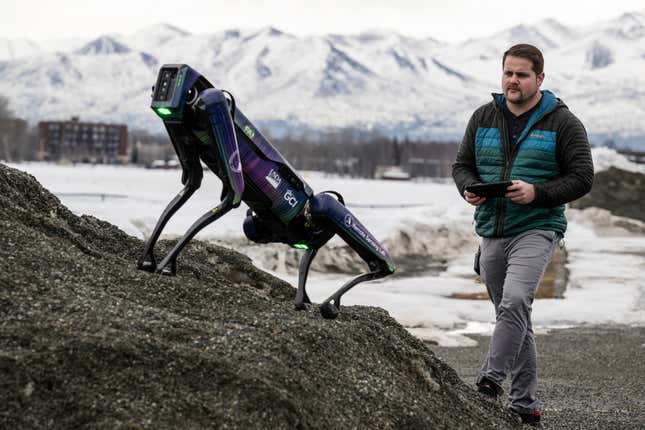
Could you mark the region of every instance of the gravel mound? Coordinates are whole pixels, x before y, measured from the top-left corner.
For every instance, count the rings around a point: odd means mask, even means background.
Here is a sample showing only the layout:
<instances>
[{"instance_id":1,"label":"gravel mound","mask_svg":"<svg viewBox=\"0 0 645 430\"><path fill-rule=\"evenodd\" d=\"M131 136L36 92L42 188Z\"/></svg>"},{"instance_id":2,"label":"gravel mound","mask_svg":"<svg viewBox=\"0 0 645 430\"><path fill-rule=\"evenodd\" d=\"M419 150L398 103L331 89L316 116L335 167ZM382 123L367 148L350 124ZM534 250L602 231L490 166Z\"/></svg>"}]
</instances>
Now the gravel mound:
<instances>
[{"instance_id":1,"label":"gravel mound","mask_svg":"<svg viewBox=\"0 0 645 430\"><path fill-rule=\"evenodd\" d=\"M344 307L338 320L323 320L318 311L296 313L292 304L294 288L254 267L246 256L214 245L192 241L178 261L178 277L164 277L136 270L135 261L144 244L114 226L90 216L75 216L29 174L0 165L0 428L195 429L209 428L272 429L358 428L363 429L414 429L513 428L516 422L500 406L486 401L460 380L455 372L381 309L369 307ZM172 242L160 242L161 248L169 250Z\"/></svg>"},{"instance_id":2,"label":"gravel mound","mask_svg":"<svg viewBox=\"0 0 645 430\"><path fill-rule=\"evenodd\" d=\"M598 172L594 175L594 182L591 192L570 204L572 208L582 209L590 207L596 207L608 210L613 214L617 216L630 218L645 222L645 174L638 172L625 170L615 167L611 167L606 170Z\"/></svg>"}]
</instances>

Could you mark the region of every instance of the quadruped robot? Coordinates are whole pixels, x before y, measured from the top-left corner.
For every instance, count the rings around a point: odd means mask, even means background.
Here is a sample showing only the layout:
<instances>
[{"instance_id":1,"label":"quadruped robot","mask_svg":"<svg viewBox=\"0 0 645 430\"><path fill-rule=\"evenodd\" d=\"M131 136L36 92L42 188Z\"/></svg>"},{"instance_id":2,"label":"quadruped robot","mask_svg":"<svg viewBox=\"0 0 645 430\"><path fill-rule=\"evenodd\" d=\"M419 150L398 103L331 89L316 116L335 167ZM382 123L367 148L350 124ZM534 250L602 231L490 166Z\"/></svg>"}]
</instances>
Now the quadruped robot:
<instances>
[{"instance_id":1,"label":"quadruped robot","mask_svg":"<svg viewBox=\"0 0 645 430\"><path fill-rule=\"evenodd\" d=\"M395 266L387 251L345 206L342 196L333 190L316 194L280 154L235 105L235 100L229 92L216 88L203 76L186 64L166 64L161 67L153 90L151 107L163 121L182 168L181 182L185 186L170 202L160 217L137 263L139 269L160 274L175 275L177 270L177 256L192 238L201 230L244 202L249 206L243 225L244 234L252 241L258 243L280 242L305 250L299 265L299 279L295 302L296 310L307 310L312 306L305 287L310 266L319 249L337 233L367 263L369 271L352 278L320 305L321 315L328 319L336 318L339 312L341 296L358 283L384 277L395 272ZM220 204L207 212L196 221L166 256L157 264L154 254L154 247L163 229L172 215L182 206L201 185L203 174L202 163L215 173L223 184Z\"/></svg>"}]
</instances>

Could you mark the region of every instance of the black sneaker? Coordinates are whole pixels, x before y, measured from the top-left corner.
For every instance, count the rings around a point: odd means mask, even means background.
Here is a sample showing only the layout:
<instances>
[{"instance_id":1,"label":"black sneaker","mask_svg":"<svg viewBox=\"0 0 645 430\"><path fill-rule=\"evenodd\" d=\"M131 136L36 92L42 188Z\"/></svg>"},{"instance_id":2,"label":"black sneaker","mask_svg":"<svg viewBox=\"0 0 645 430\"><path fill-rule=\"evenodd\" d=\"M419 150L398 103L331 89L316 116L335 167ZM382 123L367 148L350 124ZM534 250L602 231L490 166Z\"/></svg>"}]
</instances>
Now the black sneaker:
<instances>
[{"instance_id":1,"label":"black sneaker","mask_svg":"<svg viewBox=\"0 0 645 430\"><path fill-rule=\"evenodd\" d=\"M538 409L532 413L519 413L522 423L531 426L535 428L543 428L541 422L541 413Z\"/></svg>"},{"instance_id":2,"label":"black sneaker","mask_svg":"<svg viewBox=\"0 0 645 430\"><path fill-rule=\"evenodd\" d=\"M477 385L478 387L478 392L483 394L496 400L499 394L497 385L489 379L484 377Z\"/></svg>"}]
</instances>

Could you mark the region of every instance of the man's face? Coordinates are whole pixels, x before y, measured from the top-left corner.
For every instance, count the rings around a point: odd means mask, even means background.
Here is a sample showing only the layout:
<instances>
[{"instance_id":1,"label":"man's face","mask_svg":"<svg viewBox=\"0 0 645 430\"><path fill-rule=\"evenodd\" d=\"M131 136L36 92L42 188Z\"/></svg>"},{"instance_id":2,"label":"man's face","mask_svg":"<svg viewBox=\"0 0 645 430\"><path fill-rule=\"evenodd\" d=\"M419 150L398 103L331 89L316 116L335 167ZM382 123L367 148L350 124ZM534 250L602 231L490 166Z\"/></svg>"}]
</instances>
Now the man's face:
<instances>
[{"instance_id":1,"label":"man's face","mask_svg":"<svg viewBox=\"0 0 645 430\"><path fill-rule=\"evenodd\" d=\"M533 99L536 95L542 83L544 76L543 72L538 75L532 70L532 62L527 59L508 55L504 62L502 81L502 89L507 101L514 104L521 105Z\"/></svg>"}]
</instances>

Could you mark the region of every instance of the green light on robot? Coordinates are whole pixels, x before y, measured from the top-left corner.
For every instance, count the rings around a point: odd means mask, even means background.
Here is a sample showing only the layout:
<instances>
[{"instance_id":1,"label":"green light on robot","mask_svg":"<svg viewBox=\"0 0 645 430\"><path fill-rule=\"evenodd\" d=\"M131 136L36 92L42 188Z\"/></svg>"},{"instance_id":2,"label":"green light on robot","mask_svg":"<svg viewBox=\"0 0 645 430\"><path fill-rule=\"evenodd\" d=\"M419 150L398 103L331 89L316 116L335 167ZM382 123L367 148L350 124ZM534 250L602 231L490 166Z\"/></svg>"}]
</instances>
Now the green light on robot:
<instances>
[{"instance_id":1,"label":"green light on robot","mask_svg":"<svg viewBox=\"0 0 645 430\"><path fill-rule=\"evenodd\" d=\"M306 250L310 248L305 244L294 244L293 247L299 249L304 249Z\"/></svg>"},{"instance_id":2,"label":"green light on robot","mask_svg":"<svg viewBox=\"0 0 645 430\"><path fill-rule=\"evenodd\" d=\"M167 108L162 107L157 109L157 113L162 116L167 116L172 114L172 112L171 110Z\"/></svg>"}]
</instances>

